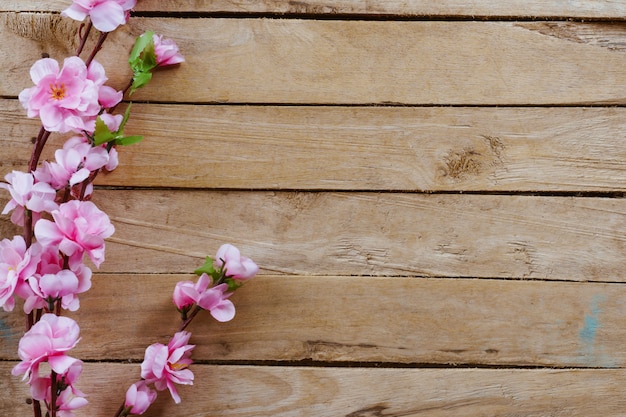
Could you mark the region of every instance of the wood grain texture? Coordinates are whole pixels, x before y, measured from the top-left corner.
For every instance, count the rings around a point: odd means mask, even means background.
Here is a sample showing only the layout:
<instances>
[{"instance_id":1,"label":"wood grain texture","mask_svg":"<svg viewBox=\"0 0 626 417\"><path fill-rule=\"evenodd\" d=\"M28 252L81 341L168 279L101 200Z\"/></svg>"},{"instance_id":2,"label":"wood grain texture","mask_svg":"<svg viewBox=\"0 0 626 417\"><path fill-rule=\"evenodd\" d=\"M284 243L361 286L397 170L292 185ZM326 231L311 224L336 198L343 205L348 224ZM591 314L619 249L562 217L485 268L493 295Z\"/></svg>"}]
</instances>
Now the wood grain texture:
<instances>
[{"instance_id":1,"label":"wood grain texture","mask_svg":"<svg viewBox=\"0 0 626 417\"><path fill-rule=\"evenodd\" d=\"M322 363L426 364L480 366L621 367L626 364L626 356L622 347L626 332L623 325L626 315L622 306L626 291L620 284L450 279L284 276L261 276L250 282L231 297L237 308L235 320L220 324L204 312L187 329L193 333L194 357L200 361L263 361L300 362L311 365ZM182 280L195 280L195 275L102 275L95 276L92 291L81 296L81 308L78 313L69 313L82 327L80 344L72 352L83 360L104 361L142 360L145 347L158 341L165 343L178 328L180 320L170 296L176 282ZM24 325L23 314L15 313L0 313L3 332L0 348L1 359L16 359L17 344Z\"/></svg>"},{"instance_id":2,"label":"wood grain texture","mask_svg":"<svg viewBox=\"0 0 626 417\"><path fill-rule=\"evenodd\" d=\"M624 282L624 260L625 200L608 198L546 197L491 195L438 195L375 193L243 192L153 190L99 190L94 197L96 204L110 216L117 229L107 247L107 262L101 266L105 272L127 272L164 273L189 271L222 243L231 242L257 261L266 273L333 275L370 275L505 278ZM16 230L3 215L0 228L4 236L11 236Z\"/></svg>"},{"instance_id":3,"label":"wood grain texture","mask_svg":"<svg viewBox=\"0 0 626 417\"><path fill-rule=\"evenodd\" d=\"M316 107L148 105L136 104L126 133L144 134L145 140L141 144L119 149L121 166L112 174L99 176L98 184L118 186L261 189L440 191L545 191L568 192L593 191L626 191L626 142L624 138L626 112L620 108L478 108ZM25 119L25 112L16 100L0 100L0 130L4 132L0 177L13 170L26 168L31 146L30 138L38 131L38 121ZM62 145L63 136L51 139L45 156L53 161L53 150Z\"/></svg>"},{"instance_id":4,"label":"wood grain texture","mask_svg":"<svg viewBox=\"0 0 626 417\"><path fill-rule=\"evenodd\" d=\"M208 249L230 240L269 271L286 273L326 275L406 275L529 278L623 282L624 260L625 201L620 199L511 196L392 194L388 193L333 193L166 191L103 191L95 197L96 203L110 215L118 230L110 245L111 260L103 270L119 272L188 272L190 260L202 259ZM131 247L136 258L127 259Z\"/></svg>"},{"instance_id":5,"label":"wood grain texture","mask_svg":"<svg viewBox=\"0 0 626 417\"><path fill-rule=\"evenodd\" d=\"M268 367L193 365L196 378L194 385L180 387L182 403L176 406L166 391L159 394L154 410L148 410L147 416L191 417L328 416L362 417L399 416L449 417L463 415L482 417L493 416L515 416L602 417L621 416L624 404L620 388L626 381L624 370L556 370L412 369ZM86 390L96 389L99 395L90 397L90 406L77 412L78 417L107 417L112 416L123 399L126 387L137 379L139 368L137 364L89 364L85 365L80 387ZM28 392L25 385L16 378L0 378L0 387L7 395L0 397L0 408L11 415L26 415L30 410L24 402ZM8 374L13 362L0 365L0 373ZM103 374L108 375L116 384L103 379Z\"/></svg>"},{"instance_id":6,"label":"wood grain texture","mask_svg":"<svg viewBox=\"0 0 626 417\"><path fill-rule=\"evenodd\" d=\"M106 62L111 84L121 86L127 83L130 72L120 51L129 51L135 36L156 26L164 36L175 38L188 60L178 68L156 74L154 82L160 86L139 91L135 99L173 102L361 104L523 105L557 105L621 104L626 96L623 46L624 26L598 23L550 22L485 22L409 21L403 22L260 19L192 19L138 18L115 35L97 59ZM59 16L3 13L0 17L0 25L6 38L0 51L0 58L7 68L7 75L0 80L0 96L15 96L30 83L22 77L43 52L55 58L71 55L74 48L77 25L61 21ZM16 49L30 52L15 55Z\"/></svg>"},{"instance_id":7,"label":"wood grain texture","mask_svg":"<svg viewBox=\"0 0 626 417\"><path fill-rule=\"evenodd\" d=\"M217 12L240 13L281 13L313 15L329 15L344 14L400 16L488 17L570 17L623 19L626 11L626 1L614 1L590 0L582 2L575 2L563 0L552 0L548 1L534 0L527 1L515 0L502 1L492 0L471 1L459 0L440 2L425 0L369 0L365 2L361 0L308 0L304 1L282 0L198 0L181 2L173 0L153 1L141 0L137 3L136 11L179 12ZM70 5L72 0L48 0L44 2L33 0L5 0L0 5L0 11L59 11Z\"/></svg>"}]
</instances>

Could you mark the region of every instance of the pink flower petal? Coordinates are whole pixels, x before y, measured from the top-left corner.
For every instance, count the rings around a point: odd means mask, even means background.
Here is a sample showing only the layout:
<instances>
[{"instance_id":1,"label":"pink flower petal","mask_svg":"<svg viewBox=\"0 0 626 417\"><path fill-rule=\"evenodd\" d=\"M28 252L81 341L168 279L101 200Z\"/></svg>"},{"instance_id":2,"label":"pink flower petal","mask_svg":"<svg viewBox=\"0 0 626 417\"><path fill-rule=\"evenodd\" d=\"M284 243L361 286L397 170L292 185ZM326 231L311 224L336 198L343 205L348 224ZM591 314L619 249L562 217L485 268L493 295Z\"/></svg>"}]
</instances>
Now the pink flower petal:
<instances>
[{"instance_id":1,"label":"pink flower petal","mask_svg":"<svg viewBox=\"0 0 626 417\"><path fill-rule=\"evenodd\" d=\"M232 320L235 315L235 307L233 303L229 300L223 300L222 302L210 310L210 314L218 321L222 322L226 322Z\"/></svg>"},{"instance_id":2,"label":"pink flower petal","mask_svg":"<svg viewBox=\"0 0 626 417\"><path fill-rule=\"evenodd\" d=\"M102 32L110 32L116 29L120 25L124 24L126 21L126 14L121 5L112 1L106 1L95 6L91 9L90 14L94 27Z\"/></svg>"},{"instance_id":3,"label":"pink flower petal","mask_svg":"<svg viewBox=\"0 0 626 417\"><path fill-rule=\"evenodd\" d=\"M50 366L53 370L59 374L65 373L77 360L77 359L71 357L66 355L56 355L48 357L48 362Z\"/></svg>"},{"instance_id":4,"label":"pink flower petal","mask_svg":"<svg viewBox=\"0 0 626 417\"><path fill-rule=\"evenodd\" d=\"M59 73L59 65L57 61L53 59L49 58L44 58L37 61L33 65L30 70L30 75L32 80L34 84L38 84L44 77L51 75L55 75Z\"/></svg>"}]
</instances>

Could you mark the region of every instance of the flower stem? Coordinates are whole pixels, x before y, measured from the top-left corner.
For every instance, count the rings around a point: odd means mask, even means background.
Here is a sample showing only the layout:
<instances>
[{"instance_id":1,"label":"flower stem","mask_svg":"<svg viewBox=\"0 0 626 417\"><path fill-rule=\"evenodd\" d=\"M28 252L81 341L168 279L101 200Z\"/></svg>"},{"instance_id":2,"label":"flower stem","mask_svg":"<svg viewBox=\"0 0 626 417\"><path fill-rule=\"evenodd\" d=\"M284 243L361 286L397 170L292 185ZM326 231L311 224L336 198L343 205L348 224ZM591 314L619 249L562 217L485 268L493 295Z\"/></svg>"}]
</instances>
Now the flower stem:
<instances>
[{"instance_id":1,"label":"flower stem","mask_svg":"<svg viewBox=\"0 0 626 417\"><path fill-rule=\"evenodd\" d=\"M88 67L102 47L102 45L106 39L108 35L108 32L101 32L97 42L94 48L88 58L85 62L86 66Z\"/></svg>"},{"instance_id":2,"label":"flower stem","mask_svg":"<svg viewBox=\"0 0 626 417\"><path fill-rule=\"evenodd\" d=\"M37 400L33 400L32 402L34 414L34 417L42 417L42 414L40 402Z\"/></svg>"},{"instance_id":3,"label":"flower stem","mask_svg":"<svg viewBox=\"0 0 626 417\"><path fill-rule=\"evenodd\" d=\"M48 131L42 126L38 135L35 142L29 163L29 170L30 172L34 171L37 167L42 152L46 142L50 135L50 132Z\"/></svg>"},{"instance_id":4,"label":"flower stem","mask_svg":"<svg viewBox=\"0 0 626 417\"><path fill-rule=\"evenodd\" d=\"M79 56L84 48L87 39L90 31L93 26L91 20L90 20L84 33L82 33L82 28L83 30L84 25L81 25L79 32L80 43L75 56Z\"/></svg>"},{"instance_id":5,"label":"flower stem","mask_svg":"<svg viewBox=\"0 0 626 417\"><path fill-rule=\"evenodd\" d=\"M185 330L198 313L202 310L202 308L196 305L189 315L186 320L184 320L179 329L179 332Z\"/></svg>"},{"instance_id":6,"label":"flower stem","mask_svg":"<svg viewBox=\"0 0 626 417\"><path fill-rule=\"evenodd\" d=\"M57 375L55 371L51 369L51 397L49 413L50 417L56 417L56 411L57 405L56 407L57 391Z\"/></svg>"}]
</instances>

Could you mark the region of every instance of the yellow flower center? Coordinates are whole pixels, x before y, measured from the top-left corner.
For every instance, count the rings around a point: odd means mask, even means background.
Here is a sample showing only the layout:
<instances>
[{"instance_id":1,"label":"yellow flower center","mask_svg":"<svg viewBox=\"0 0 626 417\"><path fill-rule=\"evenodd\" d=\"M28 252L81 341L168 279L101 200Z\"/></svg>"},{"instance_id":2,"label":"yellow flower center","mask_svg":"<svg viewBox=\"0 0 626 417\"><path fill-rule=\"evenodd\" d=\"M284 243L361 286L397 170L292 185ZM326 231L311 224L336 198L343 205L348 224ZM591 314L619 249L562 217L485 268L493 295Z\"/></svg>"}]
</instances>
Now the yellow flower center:
<instances>
[{"instance_id":1,"label":"yellow flower center","mask_svg":"<svg viewBox=\"0 0 626 417\"><path fill-rule=\"evenodd\" d=\"M176 363L169 363L169 366L171 370L177 371L182 370L187 368L187 365L178 362Z\"/></svg>"},{"instance_id":2,"label":"yellow flower center","mask_svg":"<svg viewBox=\"0 0 626 417\"><path fill-rule=\"evenodd\" d=\"M50 85L50 89L51 99L56 100L62 100L65 96L67 91L64 83L59 84L55 83L51 84Z\"/></svg>"}]
</instances>

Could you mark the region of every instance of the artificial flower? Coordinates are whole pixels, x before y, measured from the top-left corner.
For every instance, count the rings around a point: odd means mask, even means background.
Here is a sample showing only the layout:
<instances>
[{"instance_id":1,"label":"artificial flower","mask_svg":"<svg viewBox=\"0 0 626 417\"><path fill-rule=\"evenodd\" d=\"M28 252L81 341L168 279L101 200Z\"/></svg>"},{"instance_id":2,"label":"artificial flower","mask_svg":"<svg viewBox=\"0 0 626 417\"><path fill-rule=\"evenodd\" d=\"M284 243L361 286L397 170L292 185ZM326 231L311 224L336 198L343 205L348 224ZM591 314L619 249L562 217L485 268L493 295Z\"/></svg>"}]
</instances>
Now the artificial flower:
<instances>
[{"instance_id":1,"label":"artificial flower","mask_svg":"<svg viewBox=\"0 0 626 417\"><path fill-rule=\"evenodd\" d=\"M33 174L19 171L13 171L5 176L6 183L0 183L0 187L9 191L11 198L4 208L1 214L6 214L13 210L11 221L20 226L24 226L24 216L25 210L31 211L33 221L37 221L40 217L42 212L50 212L58 207L55 201L56 196L56 192L47 182L40 182L36 180Z\"/></svg>"},{"instance_id":2,"label":"artificial flower","mask_svg":"<svg viewBox=\"0 0 626 417\"><path fill-rule=\"evenodd\" d=\"M177 64L185 61L185 58L179 53L179 49L176 43L171 39L163 39L162 35L153 34L154 50L157 66L165 66Z\"/></svg>"},{"instance_id":3,"label":"artificial flower","mask_svg":"<svg viewBox=\"0 0 626 417\"><path fill-rule=\"evenodd\" d=\"M227 299L232 293L227 293L228 285L224 283L218 285L214 287L209 288L211 280L207 274L203 273L195 284L191 281L182 281L177 283L174 290L173 299L174 303L180 311L187 311L189 307L195 303L203 309L208 310L215 319L221 322L231 321L235 314L235 308L233 303Z\"/></svg>"},{"instance_id":4,"label":"artificial flower","mask_svg":"<svg viewBox=\"0 0 626 417\"><path fill-rule=\"evenodd\" d=\"M125 400L125 407L129 410L130 414L139 415L143 414L156 399L157 396L157 392L149 387L144 380L135 383L130 386L126 393Z\"/></svg>"},{"instance_id":5,"label":"artificial flower","mask_svg":"<svg viewBox=\"0 0 626 417\"><path fill-rule=\"evenodd\" d=\"M19 342L18 355L22 361L12 369L12 375L24 374L24 380L27 376L31 382L38 374L39 365L43 362L48 362L51 368L58 374L62 374L68 371L71 365L78 360L66 355L67 351L75 347L79 340L79 326L72 318L47 313L25 333Z\"/></svg>"},{"instance_id":6,"label":"artificial flower","mask_svg":"<svg viewBox=\"0 0 626 417\"><path fill-rule=\"evenodd\" d=\"M114 30L119 26L126 23L129 17L129 11L135 7L136 0L74 0L72 4L66 9L62 11L62 15L69 17L75 20L82 21L89 16L95 28L103 32L110 32Z\"/></svg>"},{"instance_id":7,"label":"artificial flower","mask_svg":"<svg viewBox=\"0 0 626 417\"><path fill-rule=\"evenodd\" d=\"M223 270L225 275L236 280L244 281L253 277L258 273L259 269L255 262L248 258L241 255L239 249L230 244L223 244L218 250L214 262L214 266Z\"/></svg>"},{"instance_id":8,"label":"artificial flower","mask_svg":"<svg viewBox=\"0 0 626 417\"><path fill-rule=\"evenodd\" d=\"M14 293L18 290L20 285L25 285L25 283L36 271L40 256L41 250L41 246L36 243L27 248L23 237L19 236L15 236L12 240L4 239L0 242L0 304L5 311L12 311L15 305L14 298Z\"/></svg>"},{"instance_id":9,"label":"artificial flower","mask_svg":"<svg viewBox=\"0 0 626 417\"><path fill-rule=\"evenodd\" d=\"M144 359L141 365L141 377L149 384L153 383L156 389L161 391L167 388L176 403L180 403L181 400L176 388L175 384L193 385L194 376L191 370L187 369L192 362L191 357L191 352L195 346L187 344L192 333L184 331L175 334L167 346L159 343L151 345L146 349Z\"/></svg>"},{"instance_id":10,"label":"artificial flower","mask_svg":"<svg viewBox=\"0 0 626 417\"><path fill-rule=\"evenodd\" d=\"M227 299L232 293L227 293L228 285L223 283L207 289L201 293L197 301L197 305L202 308L209 311L212 316L217 320L221 322L231 321L235 314L235 308L233 303Z\"/></svg>"},{"instance_id":11,"label":"artificial flower","mask_svg":"<svg viewBox=\"0 0 626 417\"><path fill-rule=\"evenodd\" d=\"M79 307L79 301L77 297L79 285L79 280L75 273L67 269L63 269L55 273L47 274L31 277L29 282L33 295L25 300L24 309L27 313L35 309L46 307L50 302L55 302L61 299L61 305L65 310L76 311Z\"/></svg>"},{"instance_id":12,"label":"artificial flower","mask_svg":"<svg viewBox=\"0 0 626 417\"><path fill-rule=\"evenodd\" d=\"M70 257L70 266L81 262L83 253L86 253L97 267L104 261L104 253L105 245L104 240L112 235L114 231L114 227L105 213L97 208L95 204L89 201L72 200L61 204L57 210L51 211L54 222L44 219L36 223L34 230L38 241L44 245L57 245L62 253Z\"/></svg>"},{"instance_id":13,"label":"artificial flower","mask_svg":"<svg viewBox=\"0 0 626 417\"><path fill-rule=\"evenodd\" d=\"M48 182L56 190L62 189L68 186L72 187L88 178L91 172L108 166L111 162L111 156L104 146L92 146L90 142L83 136L74 136L66 141L62 148L55 151L55 162L44 161L42 168L35 171L35 177L39 180ZM115 160L118 156L115 152Z\"/></svg>"},{"instance_id":14,"label":"artificial flower","mask_svg":"<svg viewBox=\"0 0 626 417\"><path fill-rule=\"evenodd\" d=\"M199 296L199 292L196 284L191 281L185 280L187 281L179 281L175 286L173 294L173 301L179 311L188 310L196 301Z\"/></svg>"},{"instance_id":15,"label":"artificial flower","mask_svg":"<svg viewBox=\"0 0 626 417\"><path fill-rule=\"evenodd\" d=\"M64 133L71 131L79 132L86 129L85 121L94 119L101 109L98 99L100 86L88 77L88 71L84 62L78 57L69 57L64 60L63 68L60 69L57 61L50 58L43 58L34 63L30 71L31 78L35 86L24 90L19 94L19 101L26 110L28 117L40 117L43 126L47 131Z\"/></svg>"}]
</instances>

